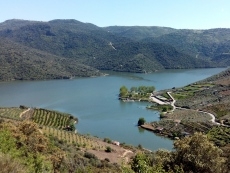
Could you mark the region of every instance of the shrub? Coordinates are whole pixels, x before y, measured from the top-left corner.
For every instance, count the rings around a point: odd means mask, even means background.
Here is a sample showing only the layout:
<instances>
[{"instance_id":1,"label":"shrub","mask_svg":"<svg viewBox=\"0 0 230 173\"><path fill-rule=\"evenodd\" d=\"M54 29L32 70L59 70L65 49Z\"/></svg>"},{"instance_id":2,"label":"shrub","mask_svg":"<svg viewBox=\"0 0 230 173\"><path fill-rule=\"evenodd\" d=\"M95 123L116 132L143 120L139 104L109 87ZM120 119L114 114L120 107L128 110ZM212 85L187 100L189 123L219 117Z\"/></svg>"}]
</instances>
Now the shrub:
<instances>
[{"instance_id":1,"label":"shrub","mask_svg":"<svg viewBox=\"0 0 230 173\"><path fill-rule=\"evenodd\" d=\"M112 148L109 146L107 146L105 151L108 152L112 152Z\"/></svg>"},{"instance_id":2,"label":"shrub","mask_svg":"<svg viewBox=\"0 0 230 173\"><path fill-rule=\"evenodd\" d=\"M111 161L107 158L103 159L108 162L109 162Z\"/></svg>"},{"instance_id":3,"label":"shrub","mask_svg":"<svg viewBox=\"0 0 230 173\"><path fill-rule=\"evenodd\" d=\"M107 138L104 138L104 142L111 143L112 143L111 139Z\"/></svg>"},{"instance_id":4,"label":"shrub","mask_svg":"<svg viewBox=\"0 0 230 173\"><path fill-rule=\"evenodd\" d=\"M140 126L144 124L145 124L146 120L142 117L143 118L139 118L138 122L138 126Z\"/></svg>"},{"instance_id":5,"label":"shrub","mask_svg":"<svg viewBox=\"0 0 230 173\"><path fill-rule=\"evenodd\" d=\"M7 172L11 173L9 172L19 173L23 173L27 172L26 168L20 163L13 159L9 156L5 154L1 154L0 152L0 164L1 172Z\"/></svg>"},{"instance_id":6,"label":"shrub","mask_svg":"<svg viewBox=\"0 0 230 173\"><path fill-rule=\"evenodd\" d=\"M98 159L97 156L92 153L86 152L84 153L84 157L85 157L89 159Z\"/></svg>"}]
</instances>

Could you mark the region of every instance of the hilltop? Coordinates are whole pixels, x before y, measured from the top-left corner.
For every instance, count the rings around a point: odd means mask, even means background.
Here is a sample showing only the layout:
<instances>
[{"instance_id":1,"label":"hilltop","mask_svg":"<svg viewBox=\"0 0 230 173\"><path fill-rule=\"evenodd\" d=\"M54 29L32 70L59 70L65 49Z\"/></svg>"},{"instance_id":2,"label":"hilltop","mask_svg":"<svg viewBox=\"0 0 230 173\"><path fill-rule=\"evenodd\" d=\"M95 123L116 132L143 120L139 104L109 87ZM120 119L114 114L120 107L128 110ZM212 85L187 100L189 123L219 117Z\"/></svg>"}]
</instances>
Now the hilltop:
<instances>
[{"instance_id":1,"label":"hilltop","mask_svg":"<svg viewBox=\"0 0 230 173\"><path fill-rule=\"evenodd\" d=\"M228 50L229 44L229 29L217 29L197 31L198 30L179 30L171 28L161 27L105 27L99 27L89 23L85 23L75 20L54 20L46 22L19 20L8 20L0 24L0 32L1 46L6 48L0 50L1 58L4 59L3 67L7 61L7 66L14 66L13 62L18 60L18 66L15 67L19 69L14 72L10 69L2 75L2 80L21 79L50 79L69 78L72 76L94 76L101 75L97 70L109 70L127 72L131 72L146 73L164 69L201 68L227 66L229 62L229 54ZM21 70L25 67L30 69L31 75L21 76ZM50 65L48 69L45 64L50 64L50 57L55 65ZM4 50L10 50L16 53L10 53L6 56ZM25 65L25 61L29 59L30 63ZM20 54L20 59L14 54ZM33 65L38 67L36 68L29 68ZM40 61L44 62L41 66Z\"/></svg>"}]
</instances>

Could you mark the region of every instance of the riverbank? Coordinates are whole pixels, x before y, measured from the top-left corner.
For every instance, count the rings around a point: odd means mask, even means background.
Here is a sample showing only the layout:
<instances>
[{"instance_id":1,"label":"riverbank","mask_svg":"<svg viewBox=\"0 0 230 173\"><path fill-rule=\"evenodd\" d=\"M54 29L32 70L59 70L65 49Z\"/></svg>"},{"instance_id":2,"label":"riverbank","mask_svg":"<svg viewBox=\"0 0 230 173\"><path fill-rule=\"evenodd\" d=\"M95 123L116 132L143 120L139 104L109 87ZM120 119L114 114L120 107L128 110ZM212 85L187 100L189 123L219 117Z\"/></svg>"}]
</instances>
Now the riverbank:
<instances>
[{"instance_id":1,"label":"riverbank","mask_svg":"<svg viewBox=\"0 0 230 173\"><path fill-rule=\"evenodd\" d=\"M0 108L0 123L5 122L12 122L17 124L23 122L27 121L32 122L36 122L39 127L39 132L49 138L57 140L61 143L65 143L69 145L73 145L78 150L80 150L85 153L91 153L101 160L109 159L110 163L124 164L128 163L133 156L140 150L136 147L131 146L124 144L120 144L119 142L108 139L105 141L102 139L88 135L84 135L76 133L75 129L71 129L71 124L78 122L77 118L73 118L73 116L69 114L59 112L45 109L35 108L29 108L25 106L18 107L5 107ZM112 150L109 152L105 152L108 147Z\"/></svg>"},{"instance_id":2,"label":"riverbank","mask_svg":"<svg viewBox=\"0 0 230 173\"><path fill-rule=\"evenodd\" d=\"M157 111L148 110L144 109L151 103L147 102L125 102L117 100L118 89L123 85L129 87L142 85L147 86L154 85L159 90L175 87L180 87L207 77L224 69L190 69L188 70L165 70L150 74L122 73L113 73L106 77L90 78L79 78L71 80L28 81L22 82L14 82L0 83L0 93L1 97L0 101L0 105L5 106L17 106L21 104L30 106L31 107L37 107L69 113L78 117L80 122L77 125L77 129L79 133L87 135L88 134L102 138L108 137L117 141L136 146L140 144L145 148L152 150L157 150L160 148L171 150L173 146L173 141L157 136L150 132L137 130L136 125L138 119L142 116L146 119L147 122L158 121L159 115Z\"/></svg>"},{"instance_id":3,"label":"riverbank","mask_svg":"<svg viewBox=\"0 0 230 173\"><path fill-rule=\"evenodd\" d=\"M167 93L171 100L170 102L167 100L159 102L158 100L155 101L156 103L154 107L162 107L162 105L171 105L172 109L169 111L161 112L161 120L149 123L142 126L142 128L146 129L163 136L166 136L172 139L176 139L187 135L191 135L198 131L198 132L202 132L207 133L213 128L219 126L230 127L230 111L228 105L230 105L230 95L228 91L230 90L230 85L229 70L228 70L224 72L223 71L219 77L214 78L212 77L213 80L206 80L199 82L194 83L181 88L174 88L170 90L162 91L157 92L158 98L163 94ZM225 109L223 106L222 107L222 113L217 109L213 111L218 105L226 105ZM221 94L221 96L217 96Z\"/></svg>"}]
</instances>

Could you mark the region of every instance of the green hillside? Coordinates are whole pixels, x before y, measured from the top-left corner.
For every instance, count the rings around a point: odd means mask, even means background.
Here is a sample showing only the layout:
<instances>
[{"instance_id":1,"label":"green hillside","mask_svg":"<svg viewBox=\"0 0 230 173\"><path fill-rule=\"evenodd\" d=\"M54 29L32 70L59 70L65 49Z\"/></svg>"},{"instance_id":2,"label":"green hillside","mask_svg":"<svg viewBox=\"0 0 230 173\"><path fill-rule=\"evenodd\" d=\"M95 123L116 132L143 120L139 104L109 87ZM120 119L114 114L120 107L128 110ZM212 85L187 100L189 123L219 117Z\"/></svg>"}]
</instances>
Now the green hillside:
<instances>
[{"instance_id":1,"label":"green hillside","mask_svg":"<svg viewBox=\"0 0 230 173\"><path fill-rule=\"evenodd\" d=\"M95 69L80 63L75 60L71 60L66 58L56 56L52 54L42 51L24 46L20 44L4 39L0 39L0 80L6 81L13 80L28 80L59 79L66 79L77 76L83 76L81 77L100 75L100 73Z\"/></svg>"},{"instance_id":2,"label":"green hillside","mask_svg":"<svg viewBox=\"0 0 230 173\"><path fill-rule=\"evenodd\" d=\"M19 46L12 46L12 50L23 53L25 45L28 51L41 51L45 54L54 59L57 64L56 59L61 59L65 57L65 63L61 63L60 68L64 67L67 72L62 74L56 73L52 75L48 74L43 78L60 78L68 76L84 76L98 75L93 68L101 70L109 70L129 72L153 72L160 69L183 68L194 68L215 67L216 65L212 65L210 61L198 58L194 58L185 52L180 51L169 45L162 43L157 43L138 41L125 37L120 36L115 33L108 32L105 28L101 28L89 23L84 23L74 20L55 20L47 22L43 22L16 20L9 20L0 24L0 36L1 40L6 39L13 42ZM174 32L174 29L168 28L153 27L148 30L149 34L153 30L157 30L157 35ZM31 76L24 77L20 77L20 79L41 79L41 76L44 76L43 71L30 71ZM83 67L79 62L86 65L84 70L78 70L77 72L69 71L69 69L80 69L79 66ZM63 72L61 69L55 70L53 65L48 68L51 71ZM31 58L31 63L36 66L40 64L32 59ZM5 77L6 71L1 80L11 78L19 79L14 77ZM2 41L2 45L5 47L10 46L7 42ZM19 65L24 66L23 61L19 61ZM18 47L23 47L23 49L18 50ZM37 77L33 75L35 73L39 75ZM15 57L11 53L9 56ZM41 57L37 53L37 58ZM12 67L13 64L8 63ZM33 58L36 56L29 56ZM94 68L86 67L90 66ZM84 72L84 75L80 71Z\"/></svg>"},{"instance_id":3,"label":"green hillside","mask_svg":"<svg viewBox=\"0 0 230 173\"><path fill-rule=\"evenodd\" d=\"M136 40L141 40L145 42L162 43L170 45L174 47L179 51L187 54L197 58L204 58L213 60L213 62L219 65L225 65L229 66L230 64L228 56L225 55L229 53L230 39L230 29L223 28L219 28L206 30L198 30L180 29L176 29L164 27L157 27L135 26L113 26L109 27L104 28L114 34Z\"/></svg>"},{"instance_id":4,"label":"green hillside","mask_svg":"<svg viewBox=\"0 0 230 173\"><path fill-rule=\"evenodd\" d=\"M171 33L176 32L177 30L172 28L166 27L148 26L110 26L104 28L105 30L123 37L126 37L135 40L141 40L145 38L153 37L157 37Z\"/></svg>"}]
</instances>

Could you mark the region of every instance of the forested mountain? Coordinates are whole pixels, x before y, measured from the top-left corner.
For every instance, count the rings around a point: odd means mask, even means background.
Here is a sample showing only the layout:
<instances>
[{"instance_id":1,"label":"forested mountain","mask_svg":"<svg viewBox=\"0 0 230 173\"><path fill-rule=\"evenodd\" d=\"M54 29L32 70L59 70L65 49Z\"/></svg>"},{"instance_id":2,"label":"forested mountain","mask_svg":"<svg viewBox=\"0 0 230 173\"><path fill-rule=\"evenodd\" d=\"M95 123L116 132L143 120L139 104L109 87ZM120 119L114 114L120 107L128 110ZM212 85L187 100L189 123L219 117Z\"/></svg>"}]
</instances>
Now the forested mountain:
<instances>
[{"instance_id":1,"label":"forested mountain","mask_svg":"<svg viewBox=\"0 0 230 173\"><path fill-rule=\"evenodd\" d=\"M0 24L0 31L1 47L6 47L11 46L11 50L18 51L22 54L24 50L30 51L29 59L32 64L36 66L38 62L34 60L39 57L35 52L34 57L32 52L38 51L56 60L62 59L66 63L61 63L64 69L74 68L79 70L66 73L61 69L56 70L62 73L53 78L61 78L61 76L81 76L98 75L94 68L100 70L109 70L131 72L153 72L157 70L175 68L194 68L215 67L228 65L226 59L228 56L222 56L228 53L229 41L226 35L230 30L226 29L206 30L199 31L193 30L179 30L163 27L108 27L104 28L88 23L84 23L74 20L54 20L47 22L16 20L8 20ZM36 77L12 77L16 79L41 79ZM10 54L6 57L4 57L4 61L9 61L6 59L14 58L13 54ZM23 61L19 61L20 67L23 71ZM2 79L10 78L4 76L8 73L4 72ZM81 66L84 68L85 75L82 74ZM5 53L2 48L1 53L2 58ZM53 66L50 66L50 70L54 71ZM38 70L39 76L44 76ZM49 58L42 58L43 62ZM7 63L9 66L14 64ZM20 46L20 52L18 49ZM86 67L91 66L92 68Z\"/></svg>"},{"instance_id":2,"label":"forested mountain","mask_svg":"<svg viewBox=\"0 0 230 173\"><path fill-rule=\"evenodd\" d=\"M76 76L88 77L89 76L101 75L97 70L91 67L82 64L78 62L75 59L71 60L67 58L59 57L55 55L35 49L27 47L17 43L4 39L0 39L0 53L1 51L0 58L0 80L6 81L13 80L26 80L59 79L67 79Z\"/></svg>"},{"instance_id":3,"label":"forested mountain","mask_svg":"<svg viewBox=\"0 0 230 173\"><path fill-rule=\"evenodd\" d=\"M171 28L167 27L163 27L151 26L150 27L144 26L110 26L104 28L105 30L123 37L126 37L135 40L141 40L145 38L153 37L157 37L171 33L173 33L177 31L176 29Z\"/></svg>"},{"instance_id":4,"label":"forested mountain","mask_svg":"<svg viewBox=\"0 0 230 173\"><path fill-rule=\"evenodd\" d=\"M145 26L139 27L124 27L113 26L104 28L111 32L131 39L145 42L150 43L161 43L173 46L180 52L182 52L196 58L203 58L212 60L216 63L220 65L230 65L229 59L227 55L230 53L230 29L219 28L215 29L203 30L175 29L163 27L143 27Z\"/></svg>"}]
</instances>

